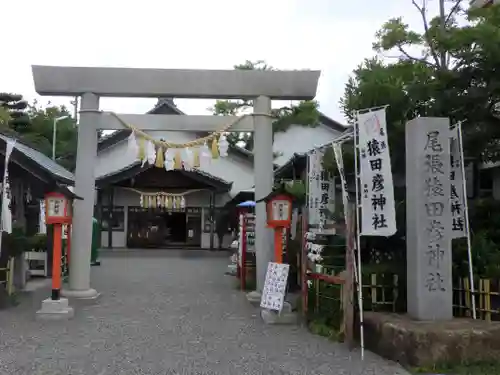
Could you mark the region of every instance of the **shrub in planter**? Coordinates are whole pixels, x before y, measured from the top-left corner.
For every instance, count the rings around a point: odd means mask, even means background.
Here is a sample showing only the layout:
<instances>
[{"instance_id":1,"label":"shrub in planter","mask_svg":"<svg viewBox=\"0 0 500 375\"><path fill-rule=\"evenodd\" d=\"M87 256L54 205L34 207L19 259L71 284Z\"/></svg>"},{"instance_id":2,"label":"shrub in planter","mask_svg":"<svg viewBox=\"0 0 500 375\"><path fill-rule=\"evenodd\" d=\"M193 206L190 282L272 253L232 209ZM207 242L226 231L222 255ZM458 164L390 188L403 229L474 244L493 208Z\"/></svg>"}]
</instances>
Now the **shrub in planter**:
<instances>
[{"instance_id":1,"label":"shrub in planter","mask_svg":"<svg viewBox=\"0 0 500 375\"><path fill-rule=\"evenodd\" d=\"M2 231L2 259L4 255L4 253L7 258L20 256L23 253L29 250L29 243L28 239L25 234L23 229L19 227L14 227L11 234Z\"/></svg>"},{"instance_id":2,"label":"shrub in planter","mask_svg":"<svg viewBox=\"0 0 500 375\"><path fill-rule=\"evenodd\" d=\"M0 269L5 269L7 265L10 258L14 258L22 255L26 251L28 250L28 240L24 233L23 229L19 227L13 227L12 233L2 232L2 243L0 259ZM6 276L5 272L0 272L0 281L6 281Z\"/></svg>"},{"instance_id":3,"label":"shrub in planter","mask_svg":"<svg viewBox=\"0 0 500 375\"><path fill-rule=\"evenodd\" d=\"M46 234L36 234L28 239L29 247L29 251L33 251L46 252L48 248L48 239Z\"/></svg>"}]
</instances>

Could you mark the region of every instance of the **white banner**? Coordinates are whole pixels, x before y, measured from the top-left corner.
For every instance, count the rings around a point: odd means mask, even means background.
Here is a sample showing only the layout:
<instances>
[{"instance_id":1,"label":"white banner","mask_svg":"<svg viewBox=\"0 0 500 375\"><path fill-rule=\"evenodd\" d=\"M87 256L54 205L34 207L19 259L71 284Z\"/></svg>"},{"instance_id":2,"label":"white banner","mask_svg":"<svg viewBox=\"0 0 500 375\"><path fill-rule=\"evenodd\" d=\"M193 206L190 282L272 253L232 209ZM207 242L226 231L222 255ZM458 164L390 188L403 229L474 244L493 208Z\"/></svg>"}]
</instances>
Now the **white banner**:
<instances>
[{"instance_id":1,"label":"white banner","mask_svg":"<svg viewBox=\"0 0 500 375\"><path fill-rule=\"evenodd\" d=\"M360 160L360 176L361 210L362 214L361 221L361 234L367 236L392 236L396 231L396 224L393 180L392 175L390 156L387 138L386 117L385 108L379 110L358 114L357 122L358 128L358 149Z\"/></svg>"},{"instance_id":2,"label":"white banner","mask_svg":"<svg viewBox=\"0 0 500 375\"><path fill-rule=\"evenodd\" d=\"M333 177L325 172L322 165L324 153L323 150L316 149L308 155L308 215L309 225L315 227L310 230L324 234L335 234L334 220L328 218L329 215L334 213L335 209L335 185Z\"/></svg>"},{"instance_id":3,"label":"white banner","mask_svg":"<svg viewBox=\"0 0 500 375\"><path fill-rule=\"evenodd\" d=\"M343 205L344 217L347 223L348 202L349 198L348 199L347 182L345 176L344 165L343 160L342 149L342 145L338 143L332 143L332 147L334 154L338 171L340 176L342 193Z\"/></svg>"},{"instance_id":4,"label":"white banner","mask_svg":"<svg viewBox=\"0 0 500 375\"><path fill-rule=\"evenodd\" d=\"M68 230L69 228L67 224L63 224L62 229L62 234L61 238L64 240L67 240L68 238L69 232Z\"/></svg>"},{"instance_id":5,"label":"white banner","mask_svg":"<svg viewBox=\"0 0 500 375\"><path fill-rule=\"evenodd\" d=\"M46 222L45 205L45 200L43 199L41 199L39 203L40 208L39 209L39 234L46 234L47 232Z\"/></svg>"},{"instance_id":6,"label":"white banner","mask_svg":"<svg viewBox=\"0 0 500 375\"><path fill-rule=\"evenodd\" d=\"M450 176L451 188L450 192L451 196L451 235L452 239L466 237L464 212L465 206L463 190L464 178L462 173L461 162L463 156L460 148L458 135L459 127L457 126L451 130L450 139Z\"/></svg>"},{"instance_id":7,"label":"white banner","mask_svg":"<svg viewBox=\"0 0 500 375\"><path fill-rule=\"evenodd\" d=\"M6 144L6 149L4 163L4 171L2 187L2 202L1 223L0 228L2 232L12 233L12 214L10 206L11 204L11 193L9 175L8 170L8 166L12 152L15 146L16 140L8 140Z\"/></svg>"},{"instance_id":8,"label":"white banner","mask_svg":"<svg viewBox=\"0 0 500 375\"><path fill-rule=\"evenodd\" d=\"M323 153L318 150L313 150L308 156L308 217L309 225L317 226L320 222L320 209L321 185L322 159Z\"/></svg>"}]
</instances>

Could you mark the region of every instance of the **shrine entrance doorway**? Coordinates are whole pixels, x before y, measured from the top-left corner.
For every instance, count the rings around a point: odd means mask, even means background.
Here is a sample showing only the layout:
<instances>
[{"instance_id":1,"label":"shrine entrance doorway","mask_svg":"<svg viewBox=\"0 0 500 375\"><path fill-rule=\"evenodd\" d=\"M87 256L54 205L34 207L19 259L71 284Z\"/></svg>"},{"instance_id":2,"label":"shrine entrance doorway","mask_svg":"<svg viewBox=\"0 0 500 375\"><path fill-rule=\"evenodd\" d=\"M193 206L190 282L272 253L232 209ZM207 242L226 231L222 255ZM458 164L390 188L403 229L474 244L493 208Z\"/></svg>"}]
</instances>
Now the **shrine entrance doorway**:
<instances>
[{"instance_id":1,"label":"shrine entrance doorway","mask_svg":"<svg viewBox=\"0 0 500 375\"><path fill-rule=\"evenodd\" d=\"M182 248L188 245L187 213L183 211L179 212L157 208L149 209L138 207L129 207L127 231L127 248ZM198 238L198 246L201 246L201 238ZM201 230L197 232L201 235ZM192 242L191 246L195 245Z\"/></svg>"}]
</instances>

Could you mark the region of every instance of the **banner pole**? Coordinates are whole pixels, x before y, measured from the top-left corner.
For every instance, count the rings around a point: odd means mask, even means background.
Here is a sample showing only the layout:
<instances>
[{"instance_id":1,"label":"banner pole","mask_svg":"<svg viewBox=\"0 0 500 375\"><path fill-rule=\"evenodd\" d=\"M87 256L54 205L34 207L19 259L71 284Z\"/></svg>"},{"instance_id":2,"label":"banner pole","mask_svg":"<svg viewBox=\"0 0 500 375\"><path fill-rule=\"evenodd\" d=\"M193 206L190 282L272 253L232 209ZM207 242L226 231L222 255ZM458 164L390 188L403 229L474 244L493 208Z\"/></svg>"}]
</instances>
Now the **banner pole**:
<instances>
[{"instance_id":1,"label":"banner pole","mask_svg":"<svg viewBox=\"0 0 500 375\"><path fill-rule=\"evenodd\" d=\"M472 260L471 241L470 228L469 224L468 203L466 182L465 173L465 168L463 148L462 129L462 124L460 121L457 125L458 129L458 137L459 147L460 163L462 178L462 182L464 210L464 217L467 243L468 257L468 262L470 285L471 292L472 296L471 300L472 308L472 313L473 319L476 319L475 289L474 283L473 264Z\"/></svg>"},{"instance_id":2,"label":"banner pole","mask_svg":"<svg viewBox=\"0 0 500 375\"><path fill-rule=\"evenodd\" d=\"M355 186L356 218L356 238L357 260L357 268L358 276L357 280L358 302L359 311L360 331L361 360L364 360L364 314L362 290L362 275L361 252L361 235L360 222L361 224L360 211L362 208L360 203L359 188L359 184L358 147L359 138L358 125L358 111L356 114L356 120L354 123L354 150L355 172Z\"/></svg>"}]
</instances>

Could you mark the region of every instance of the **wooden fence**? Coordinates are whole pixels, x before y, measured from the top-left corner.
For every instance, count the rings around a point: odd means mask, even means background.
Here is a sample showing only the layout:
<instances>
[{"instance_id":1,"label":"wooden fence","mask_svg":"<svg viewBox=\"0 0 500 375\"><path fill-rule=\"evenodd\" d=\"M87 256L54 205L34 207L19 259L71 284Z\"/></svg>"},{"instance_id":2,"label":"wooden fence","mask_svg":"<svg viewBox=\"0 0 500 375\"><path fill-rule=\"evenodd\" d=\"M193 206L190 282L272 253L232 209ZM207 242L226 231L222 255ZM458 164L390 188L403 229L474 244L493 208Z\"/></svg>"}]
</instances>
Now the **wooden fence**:
<instances>
[{"instance_id":1,"label":"wooden fence","mask_svg":"<svg viewBox=\"0 0 500 375\"><path fill-rule=\"evenodd\" d=\"M0 281L0 285L4 287L6 291L9 296L13 294L14 292L14 265L15 260L14 258L10 258L7 264L7 268L0 268L0 272L4 274L4 277L2 277L3 281Z\"/></svg>"},{"instance_id":2,"label":"wooden fence","mask_svg":"<svg viewBox=\"0 0 500 375\"><path fill-rule=\"evenodd\" d=\"M375 274L363 275L363 287L364 311L398 312L404 314L406 305L405 296L405 286L400 281L400 277L395 274ZM342 286L329 283L324 280L311 280L309 290L309 315L311 319L318 319L335 324L341 321L342 306L341 301ZM478 279L475 283L476 314L478 319L489 321L500 321L500 280ZM468 278L454 280L453 295L453 305L455 317L472 317L472 293L470 287L470 282ZM323 273L330 275L334 274L332 267L322 267Z\"/></svg>"}]
</instances>

